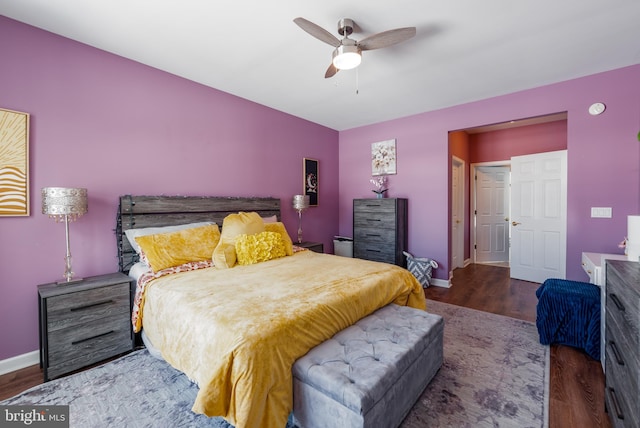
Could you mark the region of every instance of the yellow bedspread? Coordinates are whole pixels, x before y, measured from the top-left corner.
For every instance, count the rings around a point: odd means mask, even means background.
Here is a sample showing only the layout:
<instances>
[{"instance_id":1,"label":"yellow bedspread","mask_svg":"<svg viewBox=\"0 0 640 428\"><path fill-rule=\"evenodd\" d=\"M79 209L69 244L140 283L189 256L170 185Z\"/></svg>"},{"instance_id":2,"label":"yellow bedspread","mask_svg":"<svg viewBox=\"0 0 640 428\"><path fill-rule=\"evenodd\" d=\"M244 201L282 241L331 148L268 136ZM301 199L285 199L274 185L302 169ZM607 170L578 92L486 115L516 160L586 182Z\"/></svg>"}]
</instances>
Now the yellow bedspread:
<instances>
[{"instance_id":1,"label":"yellow bedspread","mask_svg":"<svg viewBox=\"0 0 640 428\"><path fill-rule=\"evenodd\" d=\"M146 290L143 325L146 334L167 361L197 383L200 388L192 411L210 416L221 416L237 427L284 427L292 406L292 382L291 367L298 358L320 343L379 308L391 303L425 309L425 299L421 285L407 270L387 264L304 251L290 256L254 265L222 269L209 268L166 276L153 281Z\"/></svg>"}]
</instances>

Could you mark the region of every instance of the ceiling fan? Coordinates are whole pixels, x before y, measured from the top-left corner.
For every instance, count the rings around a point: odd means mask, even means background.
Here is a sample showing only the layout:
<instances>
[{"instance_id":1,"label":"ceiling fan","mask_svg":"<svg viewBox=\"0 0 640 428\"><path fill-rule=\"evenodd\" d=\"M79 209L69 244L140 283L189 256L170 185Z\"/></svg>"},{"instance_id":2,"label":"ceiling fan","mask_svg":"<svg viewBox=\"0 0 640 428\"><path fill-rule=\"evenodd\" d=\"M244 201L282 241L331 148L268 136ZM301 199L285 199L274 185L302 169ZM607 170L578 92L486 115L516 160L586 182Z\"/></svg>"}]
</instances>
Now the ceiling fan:
<instances>
[{"instance_id":1,"label":"ceiling fan","mask_svg":"<svg viewBox=\"0 0 640 428\"><path fill-rule=\"evenodd\" d=\"M332 62L325 74L325 78L329 78L333 76L340 70L345 70L357 67L361 62L361 51L383 48L408 40L416 35L416 27L409 27L394 29L375 34L358 41L348 38L354 32L355 22L351 19L347 18L341 19L338 23L338 32L343 38L339 39L323 28L303 18L299 17L293 20L302 29L314 37L330 45L335 47L332 56Z\"/></svg>"}]
</instances>

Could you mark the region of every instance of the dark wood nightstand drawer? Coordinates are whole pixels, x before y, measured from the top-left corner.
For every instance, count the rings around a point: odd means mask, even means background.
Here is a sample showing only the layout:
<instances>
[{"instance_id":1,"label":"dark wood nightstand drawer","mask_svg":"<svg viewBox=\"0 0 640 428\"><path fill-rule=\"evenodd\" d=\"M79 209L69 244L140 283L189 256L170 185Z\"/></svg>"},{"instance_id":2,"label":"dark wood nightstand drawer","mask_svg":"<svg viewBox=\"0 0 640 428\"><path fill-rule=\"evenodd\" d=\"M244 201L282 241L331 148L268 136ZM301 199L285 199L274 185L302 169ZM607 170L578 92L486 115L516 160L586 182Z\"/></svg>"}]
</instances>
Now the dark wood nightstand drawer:
<instances>
[{"instance_id":1,"label":"dark wood nightstand drawer","mask_svg":"<svg viewBox=\"0 0 640 428\"><path fill-rule=\"evenodd\" d=\"M92 290L80 291L53 297L47 299L47 309L48 329L49 333L62 329L74 326L86 326L94 321L106 318L120 318L129 312L130 298L130 284L128 282L115 285L97 288Z\"/></svg>"},{"instance_id":2,"label":"dark wood nightstand drawer","mask_svg":"<svg viewBox=\"0 0 640 428\"><path fill-rule=\"evenodd\" d=\"M46 284L38 286L39 296L40 322L41 362L43 367L45 381L128 351L133 348L133 338L130 319L131 309L131 280L122 272L92 277L68 284Z\"/></svg>"}]
</instances>

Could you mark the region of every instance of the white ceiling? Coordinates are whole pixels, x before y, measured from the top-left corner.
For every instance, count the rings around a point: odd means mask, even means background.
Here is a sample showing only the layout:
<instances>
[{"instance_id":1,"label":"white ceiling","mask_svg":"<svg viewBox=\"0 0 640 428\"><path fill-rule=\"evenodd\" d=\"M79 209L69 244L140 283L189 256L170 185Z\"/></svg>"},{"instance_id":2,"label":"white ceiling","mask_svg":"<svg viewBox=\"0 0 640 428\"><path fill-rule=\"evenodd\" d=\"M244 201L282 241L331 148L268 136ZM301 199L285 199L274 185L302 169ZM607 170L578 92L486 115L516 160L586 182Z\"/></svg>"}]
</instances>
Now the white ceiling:
<instances>
[{"instance_id":1,"label":"white ceiling","mask_svg":"<svg viewBox=\"0 0 640 428\"><path fill-rule=\"evenodd\" d=\"M640 63L640 0L431 0L351 0L302 1L298 0L237 0L231 1L197 0L1 0L0 14L177 75L338 130L342 130L522 90ZM378 32L400 27L416 26L417 36L399 45L363 53L363 62L357 70L342 71L329 80L324 78L333 48L306 33L292 22L299 15L337 35L337 21L342 18L352 18L362 31L351 36L357 40Z\"/></svg>"}]
</instances>

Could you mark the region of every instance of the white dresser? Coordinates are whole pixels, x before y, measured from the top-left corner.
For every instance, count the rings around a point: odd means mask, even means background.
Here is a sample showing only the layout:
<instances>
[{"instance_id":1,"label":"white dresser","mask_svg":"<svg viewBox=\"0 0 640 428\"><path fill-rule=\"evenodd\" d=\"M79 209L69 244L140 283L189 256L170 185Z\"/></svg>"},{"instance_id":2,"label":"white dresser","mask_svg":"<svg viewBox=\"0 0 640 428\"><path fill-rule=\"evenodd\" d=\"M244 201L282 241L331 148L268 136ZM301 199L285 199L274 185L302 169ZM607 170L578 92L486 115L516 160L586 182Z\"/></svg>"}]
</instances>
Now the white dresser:
<instances>
[{"instance_id":1,"label":"white dresser","mask_svg":"<svg viewBox=\"0 0 640 428\"><path fill-rule=\"evenodd\" d=\"M606 277L605 260L628 260L627 256L623 254L608 254L600 253L582 252L582 267L589 277L589 282L599 286L601 298L601 347L601 364L604 372L605 370L605 355L606 309Z\"/></svg>"}]
</instances>

